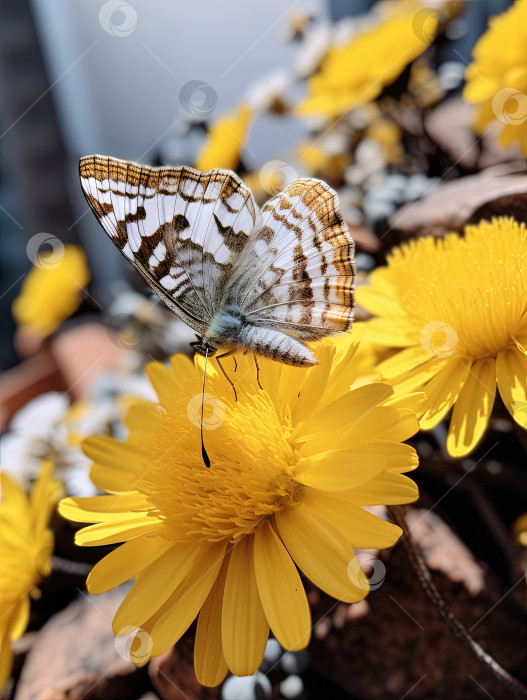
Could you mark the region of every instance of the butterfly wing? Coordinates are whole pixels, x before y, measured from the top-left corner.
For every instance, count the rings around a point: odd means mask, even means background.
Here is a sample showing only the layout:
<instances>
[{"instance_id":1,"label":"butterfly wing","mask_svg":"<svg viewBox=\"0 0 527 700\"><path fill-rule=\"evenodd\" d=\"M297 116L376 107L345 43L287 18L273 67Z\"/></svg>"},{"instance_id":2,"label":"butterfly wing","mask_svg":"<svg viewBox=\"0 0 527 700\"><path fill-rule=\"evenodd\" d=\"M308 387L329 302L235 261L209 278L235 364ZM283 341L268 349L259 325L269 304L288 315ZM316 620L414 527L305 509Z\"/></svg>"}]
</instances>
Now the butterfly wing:
<instances>
[{"instance_id":1,"label":"butterfly wing","mask_svg":"<svg viewBox=\"0 0 527 700\"><path fill-rule=\"evenodd\" d=\"M315 340L350 328L353 321L355 278L354 243L339 210L337 195L325 182L312 179L302 179L294 182L267 203L262 210L262 219L236 264L225 294L227 301L237 305L258 324L284 332L304 340Z\"/></svg>"},{"instance_id":2,"label":"butterfly wing","mask_svg":"<svg viewBox=\"0 0 527 700\"><path fill-rule=\"evenodd\" d=\"M198 333L204 334L217 309L224 286L231 273L233 263L247 242L261 215L250 191L234 172L218 169L203 173L189 167L153 168L98 155L83 157L80 162L81 183L87 200L105 231L164 303Z\"/></svg>"}]
</instances>

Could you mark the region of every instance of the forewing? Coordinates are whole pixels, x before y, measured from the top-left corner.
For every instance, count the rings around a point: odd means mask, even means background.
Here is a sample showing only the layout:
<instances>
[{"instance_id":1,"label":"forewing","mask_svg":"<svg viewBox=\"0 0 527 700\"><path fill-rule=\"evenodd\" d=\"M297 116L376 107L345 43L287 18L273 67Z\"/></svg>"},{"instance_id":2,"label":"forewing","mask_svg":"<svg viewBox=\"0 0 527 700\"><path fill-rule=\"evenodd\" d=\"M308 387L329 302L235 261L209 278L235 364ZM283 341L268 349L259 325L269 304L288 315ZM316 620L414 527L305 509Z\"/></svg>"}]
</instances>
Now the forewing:
<instances>
[{"instance_id":1,"label":"forewing","mask_svg":"<svg viewBox=\"0 0 527 700\"><path fill-rule=\"evenodd\" d=\"M354 243L339 210L337 195L325 182L312 179L302 179L294 182L267 203L262 210L262 220L237 262L226 293L227 300L239 305L249 317L261 324L296 336L302 339L318 339L350 328L353 320L355 278Z\"/></svg>"},{"instance_id":2,"label":"forewing","mask_svg":"<svg viewBox=\"0 0 527 700\"><path fill-rule=\"evenodd\" d=\"M224 286L231 273L233 264L247 242L260 214L250 191L234 172L218 169L203 173L186 166L174 168L152 168L103 156L87 156L80 160L81 183L87 200L105 230L120 250L130 261L160 298L190 326L202 334L217 310Z\"/></svg>"}]
</instances>

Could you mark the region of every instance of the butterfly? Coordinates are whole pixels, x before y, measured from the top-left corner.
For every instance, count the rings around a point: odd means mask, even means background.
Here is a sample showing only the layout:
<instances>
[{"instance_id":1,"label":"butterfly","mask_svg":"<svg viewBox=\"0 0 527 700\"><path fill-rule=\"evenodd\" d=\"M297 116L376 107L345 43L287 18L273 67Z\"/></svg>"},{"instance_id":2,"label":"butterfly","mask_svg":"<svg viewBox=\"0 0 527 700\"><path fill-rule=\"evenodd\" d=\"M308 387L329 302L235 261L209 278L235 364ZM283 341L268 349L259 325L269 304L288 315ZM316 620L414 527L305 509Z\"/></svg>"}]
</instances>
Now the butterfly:
<instances>
[{"instance_id":1,"label":"butterfly","mask_svg":"<svg viewBox=\"0 0 527 700\"><path fill-rule=\"evenodd\" d=\"M340 212L336 193L323 181L312 179L297 179L259 209L250 190L234 172L218 169L202 173L190 167L154 168L94 154L80 159L80 179L87 201L107 234L165 304L198 333L193 348L206 357L214 355L220 347L228 350L221 358L239 348L287 364L306 367L318 361L305 343L350 329L353 321L355 278L354 243Z\"/></svg>"}]
</instances>

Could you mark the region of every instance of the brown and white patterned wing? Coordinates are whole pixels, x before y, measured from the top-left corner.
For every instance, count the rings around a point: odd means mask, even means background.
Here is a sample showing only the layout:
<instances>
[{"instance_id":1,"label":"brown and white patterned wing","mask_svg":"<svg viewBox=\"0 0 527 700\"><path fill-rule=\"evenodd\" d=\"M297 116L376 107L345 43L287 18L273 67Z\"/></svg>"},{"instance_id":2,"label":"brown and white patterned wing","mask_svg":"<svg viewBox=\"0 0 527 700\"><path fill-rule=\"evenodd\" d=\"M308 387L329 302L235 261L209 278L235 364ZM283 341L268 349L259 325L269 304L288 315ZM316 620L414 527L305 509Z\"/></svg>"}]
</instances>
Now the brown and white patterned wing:
<instances>
[{"instance_id":1,"label":"brown and white patterned wing","mask_svg":"<svg viewBox=\"0 0 527 700\"><path fill-rule=\"evenodd\" d=\"M230 276L234 262L247 242L261 215L250 191L234 172L218 169L202 173L190 167L152 168L103 156L86 156L80 162L81 183L87 200L106 232L161 299L192 328L202 335L217 310L224 286Z\"/></svg>"},{"instance_id":2,"label":"brown and white patterned wing","mask_svg":"<svg viewBox=\"0 0 527 700\"><path fill-rule=\"evenodd\" d=\"M334 333L349 330L353 321L355 279L354 244L339 209L337 195L325 182L312 179L302 179L294 182L267 203L262 210L262 223L254 232L246 248L236 263L226 294L227 300L240 306L247 315L259 324L294 335L305 340L315 340Z\"/></svg>"}]
</instances>

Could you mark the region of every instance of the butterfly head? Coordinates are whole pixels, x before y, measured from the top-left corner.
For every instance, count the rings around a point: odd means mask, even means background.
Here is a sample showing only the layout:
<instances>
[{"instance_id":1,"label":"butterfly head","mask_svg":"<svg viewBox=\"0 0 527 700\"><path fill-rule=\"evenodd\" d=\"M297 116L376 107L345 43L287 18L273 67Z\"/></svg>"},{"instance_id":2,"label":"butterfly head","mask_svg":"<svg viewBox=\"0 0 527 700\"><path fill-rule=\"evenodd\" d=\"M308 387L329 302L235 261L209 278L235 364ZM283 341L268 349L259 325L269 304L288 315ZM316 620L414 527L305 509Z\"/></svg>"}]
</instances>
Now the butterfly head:
<instances>
[{"instance_id":1,"label":"butterfly head","mask_svg":"<svg viewBox=\"0 0 527 700\"><path fill-rule=\"evenodd\" d=\"M217 352L217 348L211 343L209 339L203 336L196 335L197 341L190 344L193 349L200 355L209 357L213 356Z\"/></svg>"}]
</instances>

